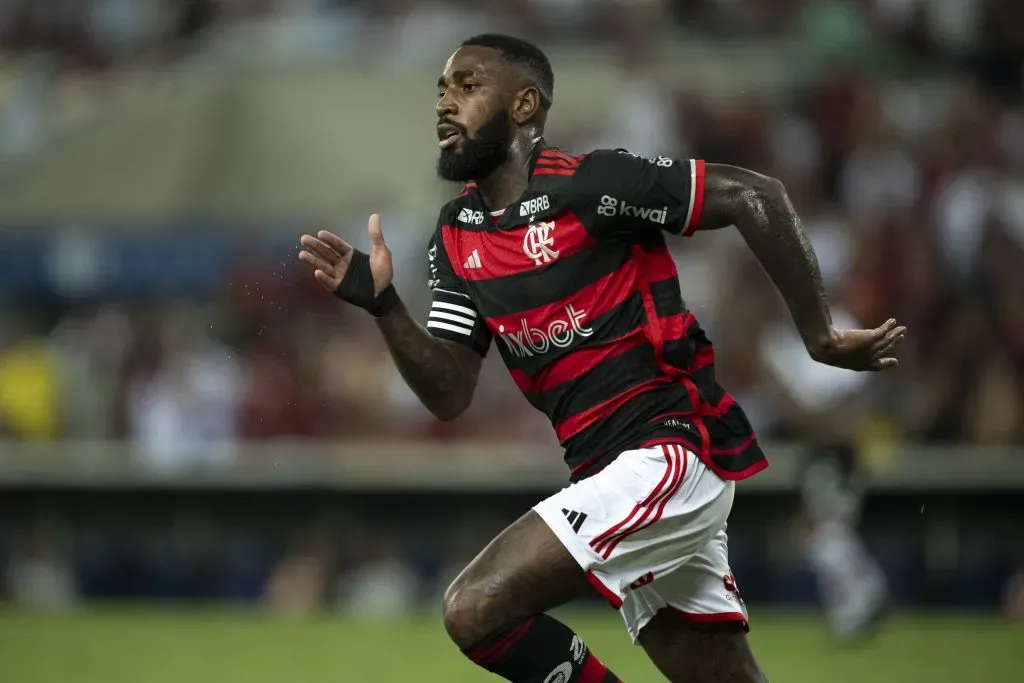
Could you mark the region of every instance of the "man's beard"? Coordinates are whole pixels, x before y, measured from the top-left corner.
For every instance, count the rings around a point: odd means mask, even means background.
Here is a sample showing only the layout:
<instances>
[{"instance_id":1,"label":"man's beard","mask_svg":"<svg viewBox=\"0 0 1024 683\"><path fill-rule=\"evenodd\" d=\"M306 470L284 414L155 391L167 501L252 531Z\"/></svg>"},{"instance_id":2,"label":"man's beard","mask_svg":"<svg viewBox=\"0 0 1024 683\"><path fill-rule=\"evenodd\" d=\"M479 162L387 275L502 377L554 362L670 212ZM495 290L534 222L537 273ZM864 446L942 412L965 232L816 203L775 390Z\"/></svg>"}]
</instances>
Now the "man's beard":
<instances>
[{"instance_id":1,"label":"man's beard","mask_svg":"<svg viewBox=\"0 0 1024 683\"><path fill-rule=\"evenodd\" d=\"M507 159L512 138L510 117L507 111L501 110L481 126L475 137L471 138L463 132L461 143L442 150L437 163L437 173L444 180L463 182L487 177L501 166Z\"/></svg>"}]
</instances>

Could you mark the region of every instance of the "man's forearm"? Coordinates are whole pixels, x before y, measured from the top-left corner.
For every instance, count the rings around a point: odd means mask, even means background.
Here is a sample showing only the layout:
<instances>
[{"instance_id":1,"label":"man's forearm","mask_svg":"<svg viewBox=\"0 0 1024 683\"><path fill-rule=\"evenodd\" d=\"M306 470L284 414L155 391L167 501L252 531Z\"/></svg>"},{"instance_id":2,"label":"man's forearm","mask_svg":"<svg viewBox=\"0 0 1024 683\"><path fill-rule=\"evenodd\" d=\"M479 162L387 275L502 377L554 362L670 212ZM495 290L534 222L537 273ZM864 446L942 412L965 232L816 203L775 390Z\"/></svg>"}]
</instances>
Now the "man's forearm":
<instances>
[{"instance_id":1,"label":"man's forearm","mask_svg":"<svg viewBox=\"0 0 1024 683\"><path fill-rule=\"evenodd\" d=\"M751 250L768 274L785 300L804 343L813 356L832 340L832 321L816 255L781 182L747 171L717 166L718 201ZM729 178L728 173L734 173L735 177Z\"/></svg>"},{"instance_id":2,"label":"man's forearm","mask_svg":"<svg viewBox=\"0 0 1024 683\"><path fill-rule=\"evenodd\" d=\"M461 363L453 351L441 340L432 335L410 315L404 304L400 304L387 315L375 320L384 337L390 353L401 375L426 408L441 420L454 419L466 409L471 401L476 379Z\"/></svg>"}]
</instances>

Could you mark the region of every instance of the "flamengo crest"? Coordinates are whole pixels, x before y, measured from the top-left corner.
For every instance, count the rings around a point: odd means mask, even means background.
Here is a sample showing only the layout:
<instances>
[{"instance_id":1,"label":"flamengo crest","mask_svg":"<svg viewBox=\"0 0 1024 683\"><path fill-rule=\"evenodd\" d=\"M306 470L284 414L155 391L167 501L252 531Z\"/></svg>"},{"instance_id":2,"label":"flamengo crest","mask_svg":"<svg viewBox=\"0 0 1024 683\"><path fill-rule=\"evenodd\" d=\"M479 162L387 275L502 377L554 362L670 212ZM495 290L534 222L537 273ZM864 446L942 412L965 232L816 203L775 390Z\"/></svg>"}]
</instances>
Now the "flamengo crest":
<instances>
[{"instance_id":1,"label":"flamengo crest","mask_svg":"<svg viewBox=\"0 0 1024 683\"><path fill-rule=\"evenodd\" d=\"M533 259L536 266L549 263L558 258L560 252L553 249L554 243L553 231L555 227L555 221L548 221L529 225L523 243L523 251L529 258Z\"/></svg>"}]
</instances>

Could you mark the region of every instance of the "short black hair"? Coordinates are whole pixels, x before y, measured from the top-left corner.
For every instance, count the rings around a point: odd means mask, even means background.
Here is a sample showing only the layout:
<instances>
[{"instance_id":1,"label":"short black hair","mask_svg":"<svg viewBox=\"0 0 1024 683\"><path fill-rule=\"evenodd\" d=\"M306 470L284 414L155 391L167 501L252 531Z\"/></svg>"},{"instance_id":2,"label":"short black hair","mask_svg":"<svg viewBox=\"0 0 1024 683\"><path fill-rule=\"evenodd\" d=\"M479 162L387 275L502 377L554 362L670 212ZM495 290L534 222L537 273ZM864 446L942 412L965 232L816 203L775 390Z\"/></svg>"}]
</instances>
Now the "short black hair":
<instances>
[{"instance_id":1,"label":"short black hair","mask_svg":"<svg viewBox=\"0 0 1024 683\"><path fill-rule=\"evenodd\" d=\"M535 45L519 38L503 34L488 33L474 36L461 43L463 47L476 46L491 48L500 52L504 58L520 67L528 76L539 91L541 106L546 110L550 108L553 102L554 86L554 75L550 62L544 52Z\"/></svg>"}]
</instances>

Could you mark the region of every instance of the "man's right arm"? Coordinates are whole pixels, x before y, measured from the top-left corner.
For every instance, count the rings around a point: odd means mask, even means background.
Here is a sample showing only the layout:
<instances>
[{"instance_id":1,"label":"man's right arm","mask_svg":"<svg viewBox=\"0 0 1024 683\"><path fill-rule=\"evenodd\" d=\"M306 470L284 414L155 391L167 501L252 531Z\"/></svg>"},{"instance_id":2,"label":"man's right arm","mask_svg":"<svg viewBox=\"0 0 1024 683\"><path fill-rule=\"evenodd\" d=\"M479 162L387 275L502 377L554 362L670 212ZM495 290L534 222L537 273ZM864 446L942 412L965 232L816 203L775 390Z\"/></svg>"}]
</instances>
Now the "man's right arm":
<instances>
[{"instance_id":1,"label":"man's right arm","mask_svg":"<svg viewBox=\"0 0 1024 683\"><path fill-rule=\"evenodd\" d=\"M391 253L384 239L379 215L373 214L367 226L373 248L369 254L361 252L331 232L322 229L316 236L305 234L300 239L299 259L311 267L318 282L337 297L370 313L375 317L394 361L405 381L428 409L440 420L453 420L468 408L475 390L482 359L487 352L492 338L461 282L454 274L443 245L441 219L428 251L433 302L426 329L412 318L392 285L393 271Z\"/></svg>"},{"instance_id":2,"label":"man's right arm","mask_svg":"<svg viewBox=\"0 0 1024 683\"><path fill-rule=\"evenodd\" d=\"M436 337L412 317L404 304L399 304L388 315L376 319L392 357L401 375L426 408L439 419L445 421L455 419L469 407L477 384L482 357L470 347L457 342Z\"/></svg>"}]
</instances>

